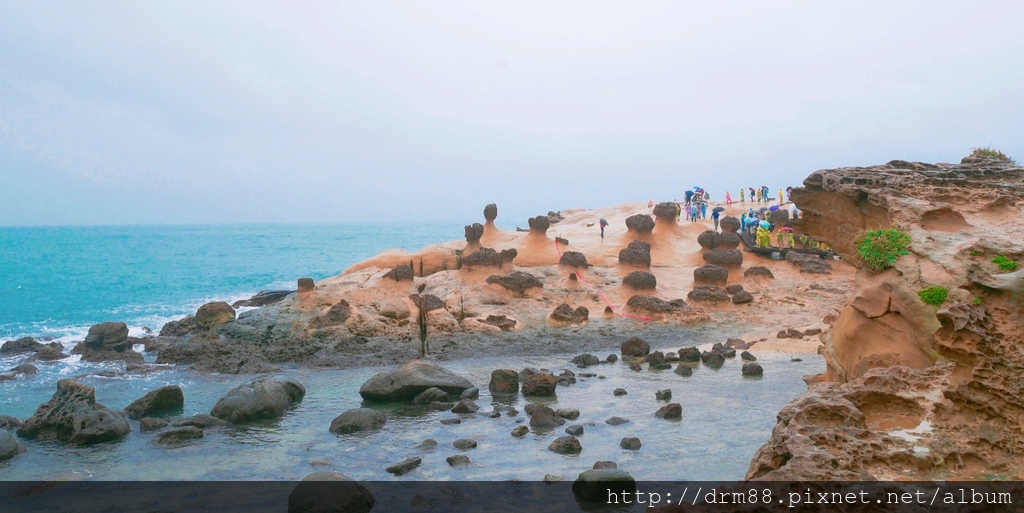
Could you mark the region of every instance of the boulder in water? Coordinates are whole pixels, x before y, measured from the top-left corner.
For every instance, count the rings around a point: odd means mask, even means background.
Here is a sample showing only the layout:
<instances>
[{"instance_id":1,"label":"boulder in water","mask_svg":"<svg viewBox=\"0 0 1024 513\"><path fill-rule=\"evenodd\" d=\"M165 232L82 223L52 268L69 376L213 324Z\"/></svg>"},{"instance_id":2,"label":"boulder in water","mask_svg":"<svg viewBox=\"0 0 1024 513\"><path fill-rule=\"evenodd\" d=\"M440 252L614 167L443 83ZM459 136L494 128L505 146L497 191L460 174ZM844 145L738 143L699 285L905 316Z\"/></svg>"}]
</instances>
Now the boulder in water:
<instances>
[{"instance_id":1,"label":"boulder in water","mask_svg":"<svg viewBox=\"0 0 1024 513\"><path fill-rule=\"evenodd\" d=\"M184 400L184 396L181 387L176 385L168 385L149 392L145 395L132 403L124 410L128 417L132 419L141 419L144 417L148 417L178 413L183 410Z\"/></svg>"},{"instance_id":2,"label":"boulder in water","mask_svg":"<svg viewBox=\"0 0 1024 513\"><path fill-rule=\"evenodd\" d=\"M210 412L212 416L222 419L234 424L266 419L280 418L291 404L302 400L306 391L304 386L294 380L265 377L261 377L248 384L241 385L228 392L223 398L219 400Z\"/></svg>"},{"instance_id":3,"label":"boulder in water","mask_svg":"<svg viewBox=\"0 0 1024 513\"><path fill-rule=\"evenodd\" d=\"M96 402L94 388L83 384L73 379L60 379L57 384L57 391L48 402L40 405L36 412L18 427L17 432L20 437L28 439L45 440L57 440L71 444L86 445L124 439L131 429L124 414Z\"/></svg>"},{"instance_id":4,"label":"boulder in water","mask_svg":"<svg viewBox=\"0 0 1024 513\"><path fill-rule=\"evenodd\" d=\"M380 373L366 381L360 388L360 394L364 399L390 401L412 399L427 389L433 387L440 389L451 395L458 396L465 390L474 386L471 382L436 364L418 360L414 360L394 370Z\"/></svg>"}]
</instances>

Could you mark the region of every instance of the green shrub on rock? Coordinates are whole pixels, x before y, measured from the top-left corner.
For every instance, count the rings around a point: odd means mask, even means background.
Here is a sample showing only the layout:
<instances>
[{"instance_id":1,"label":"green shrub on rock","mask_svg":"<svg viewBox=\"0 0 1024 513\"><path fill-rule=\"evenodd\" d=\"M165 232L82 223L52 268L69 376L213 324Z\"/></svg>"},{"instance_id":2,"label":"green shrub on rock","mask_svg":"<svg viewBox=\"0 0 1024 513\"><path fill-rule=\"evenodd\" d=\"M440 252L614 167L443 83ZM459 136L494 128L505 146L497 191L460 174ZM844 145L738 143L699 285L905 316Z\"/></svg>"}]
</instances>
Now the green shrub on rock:
<instances>
[{"instance_id":1,"label":"green shrub on rock","mask_svg":"<svg viewBox=\"0 0 1024 513\"><path fill-rule=\"evenodd\" d=\"M925 303L936 306L940 305L946 301L948 293L948 289L936 286L932 286L918 291L918 295Z\"/></svg>"},{"instance_id":2,"label":"green shrub on rock","mask_svg":"<svg viewBox=\"0 0 1024 513\"><path fill-rule=\"evenodd\" d=\"M911 240L908 233L898 228L888 228L890 229L869 230L860 237L856 243L858 253L868 267L875 272L880 272L892 266L900 256L909 254L908 247Z\"/></svg>"},{"instance_id":3,"label":"green shrub on rock","mask_svg":"<svg viewBox=\"0 0 1024 513\"><path fill-rule=\"evenodd\" d=\"M1018 265L1017 261L1008 258L1002 255L998 255L990 262L997 264L1000 269L1006 271L1012 271L1016 269Z\"/></svg>"}]
</instances>

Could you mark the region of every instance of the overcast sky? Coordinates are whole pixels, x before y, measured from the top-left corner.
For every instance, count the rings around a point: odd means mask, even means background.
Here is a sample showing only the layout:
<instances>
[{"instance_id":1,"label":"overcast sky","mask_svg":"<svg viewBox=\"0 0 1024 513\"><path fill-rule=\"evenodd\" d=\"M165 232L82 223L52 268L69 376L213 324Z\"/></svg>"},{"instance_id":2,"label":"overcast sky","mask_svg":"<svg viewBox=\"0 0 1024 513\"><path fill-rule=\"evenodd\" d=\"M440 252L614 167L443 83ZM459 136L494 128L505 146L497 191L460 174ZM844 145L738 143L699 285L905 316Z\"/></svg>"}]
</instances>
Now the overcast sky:
<instances>
[{"instance_id":1,"label":"overcast sky","mask_svg":"<svg viewBox=\"0 0 1024 513\"><path fill-rule=\"evenodd\" d=\"M955 163L975 146L993 146L1024 159L1024 37L1020 37L1024 2L680 2L349 2L46 2L1 0L0 5L0 225L235 222L478 221L485 203L497 202L504 223L524 225L527 217L552 210L681 197L684 189L703 184L718 199L727 187L796 185L817 168L879 164L894 159Z\"/></svg>"}]
</instances>

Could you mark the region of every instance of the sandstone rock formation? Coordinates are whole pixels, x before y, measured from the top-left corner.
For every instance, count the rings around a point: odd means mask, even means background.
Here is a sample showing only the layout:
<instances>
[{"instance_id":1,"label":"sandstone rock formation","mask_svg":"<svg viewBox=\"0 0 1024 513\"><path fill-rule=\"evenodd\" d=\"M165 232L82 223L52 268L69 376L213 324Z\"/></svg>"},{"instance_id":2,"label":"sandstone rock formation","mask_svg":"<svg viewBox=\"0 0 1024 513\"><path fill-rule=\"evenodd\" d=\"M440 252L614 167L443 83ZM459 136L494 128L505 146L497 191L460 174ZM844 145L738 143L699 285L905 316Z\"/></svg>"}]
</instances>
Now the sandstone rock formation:
<instances>
[{"instance_id":1,"label":"sandstone rock formation","mask_svg":"<svg viewBox=\"0 0 1024 513\"><path fill-rule=\"evenodd\" d=\"M652 212L656 219L663 222L670 222L675 223L679 212L680 206L674 202L661 202L655 205Z\"/></svg>"},{"instance_id":2,"label":"sandstone rock formation","mask_svg":"<svg viewBox=\"0 0 1024 513\"><path fill-rule=\"evenodd\" d=\"M1024 196L1024 169L1008 161L970 156L957 165L893 161L881 166L824 170L813 173L791 197L804 214L792 223L796 231L825 242L846 260L860 264L855 242L865 230L895 227L907 231L911 241L906 254L878 274L865 267L858 272L854 291L838 316L829 319L833 328L821 334L827 367L825 374L809 379L815 385L781 412L773 435L754 457L747 478L786 480L850 479L928 479L961 480L990 478L1020 480L1024 475L1018 456L1024 449L1024 315L1024 270L1003 270L990 262L998 254L1018 261L1024 254L1024 210L1018 199ZM932 285L949 289L946 301L937 306L924 303L917 292Z\"/></svg>"},{"instance_id":3,"label":"sandstone rock formation","mask_svg":"<svg viewBox=\"0 0 1024 513\"><path fill-rule=\"evenodd\" d=\"M650 267L651 263L651 245L637 239L628 244L628 246L619 252L618 259L620 264L644 267Z\"/></svg>"},{"instance_id":4,"label":"sandstone rock formation","mask_svg":"<svg viewBox=\"0 0 1024 513\"><path fill-rule=\"evenodd\" d=\"M549 217L545 215L543 216L532 217L528 219L529 230L532 235L545 235L551 224Z\"/></svg>"}]
</instances>

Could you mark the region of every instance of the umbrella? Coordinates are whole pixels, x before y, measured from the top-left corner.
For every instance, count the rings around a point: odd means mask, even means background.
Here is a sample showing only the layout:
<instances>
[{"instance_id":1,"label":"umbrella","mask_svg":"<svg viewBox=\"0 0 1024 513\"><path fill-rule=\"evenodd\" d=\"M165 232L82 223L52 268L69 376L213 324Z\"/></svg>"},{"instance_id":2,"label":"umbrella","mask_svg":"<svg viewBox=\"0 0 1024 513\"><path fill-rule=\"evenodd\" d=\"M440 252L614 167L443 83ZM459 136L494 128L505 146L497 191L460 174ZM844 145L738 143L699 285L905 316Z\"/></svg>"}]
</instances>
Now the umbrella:
<instances>
[{"instance_id":1,"label":"umbrella","mask_svg":"<svg viewBox=\"0 0 1024 513\"><path fill-rule=\"evenodd\" d=\"M702 188L698 186L694 186L693 189L693 190L698 191L702 189Z\"/></svg>"},{"instance_id":2,"label":"umbrella","mask_svg":"<svg viewBox=\"0 0 1024 513\"><path fill-rule=\"evenodd\" d=\"M721 212L725 210L725 208L720 206L716 207L715 207L711 210L714 212Z\"/></svg>"},{"instance_id":3,"label":"umbrella","mask_svg":"<svg viewBox=\"0 0 1024 513\"><path fill-rule=\"evenodd\" d=\"M770 223L766 221L761 221L760 220L759 225L761 228L770 229Z\"/></svg>"},{"instance_id":4,"label":"umbrella","mask_svg":"<svg viewBox=\"0 0 1024 513\"><path fill-rule=\"evenodd\" d=\"M785 227L780 228L781 231L792 231L792 227L787 226Z\"/></svg>"},{"instance_id":5,"label":"umbrella","mask_svg":"<svg viewBox=\"0 0 1024 513\"><path fill-rule=\"evenodd\" d=\"M759 209L759 212L763 213L769 210L767 207L763 207Z\"/></svg>"},{"instance_id":6,"label":"umbrella","mask_svg":"<svg viewBox=\"0 0 1024 513\"><path fill-rule=\"evenodd\" d=\"M779 210L779 206L777 205L771 205L773 206L769 207L769 211L777 211Z\"/></svg>"}]
</instances>

